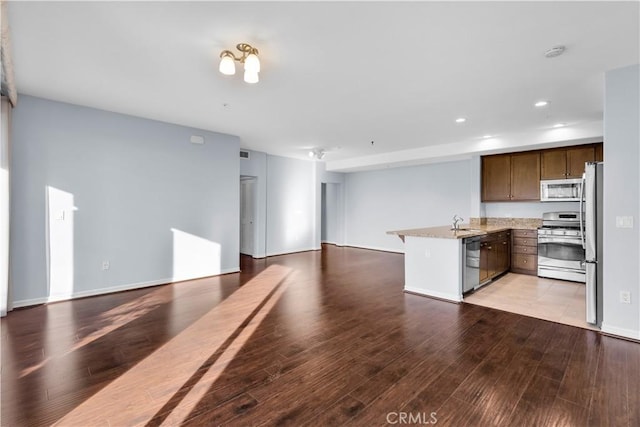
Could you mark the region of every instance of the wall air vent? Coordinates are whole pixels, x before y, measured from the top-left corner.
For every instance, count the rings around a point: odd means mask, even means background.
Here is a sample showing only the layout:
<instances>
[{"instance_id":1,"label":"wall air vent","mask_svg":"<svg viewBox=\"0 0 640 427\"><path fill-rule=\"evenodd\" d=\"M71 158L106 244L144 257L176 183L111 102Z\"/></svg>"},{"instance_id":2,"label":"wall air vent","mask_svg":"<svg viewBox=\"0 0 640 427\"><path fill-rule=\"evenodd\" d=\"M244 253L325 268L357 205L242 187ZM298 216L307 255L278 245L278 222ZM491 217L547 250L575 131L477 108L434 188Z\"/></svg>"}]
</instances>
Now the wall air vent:
<instances>
[{"instance_id":1,"label":"wall air vent","mask_svg":"<svg viewBox=\"0 0 640 427\"><path fill-rule=\"evenodd\" d=\"M203 136L196 135L192 135L190 139L190 142L193 144L203 145L205 141Z\"/></svg>"},{"instance_id":2,"label":"wall air vent","mask_svg":"<svg viewBox=\"0 0 640 427\"><path fill-rule=\"evenodd\" d=\"M250 155L249 151L240 150L240 158L247 159L251 158L250 157Z\"/></svg>"}]
</instances>

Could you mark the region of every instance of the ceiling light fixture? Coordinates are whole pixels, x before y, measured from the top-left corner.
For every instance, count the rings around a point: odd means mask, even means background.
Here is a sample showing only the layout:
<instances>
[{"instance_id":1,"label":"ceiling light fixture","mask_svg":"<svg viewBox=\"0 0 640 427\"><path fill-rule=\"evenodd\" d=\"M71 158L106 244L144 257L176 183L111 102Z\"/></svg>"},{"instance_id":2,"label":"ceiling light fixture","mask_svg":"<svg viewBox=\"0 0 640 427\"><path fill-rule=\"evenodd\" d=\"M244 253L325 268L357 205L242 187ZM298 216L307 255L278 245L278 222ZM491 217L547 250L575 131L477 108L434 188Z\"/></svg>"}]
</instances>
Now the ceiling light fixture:
<instances>
[{"instance_id":1,"label":"ceiling light fixture","mask_svg":"<svg viewBox=\"0 0 640 427\"><path fill-rule=\"evenodd\" d=\"M320 160L324 157L325 153L325 150L321 148L315 148L311 150L308 152L309 157L314 158L314 157L319 160Z\"/></svg>"},{"instance_id":2,"label":"ceiling light fixture","mask_svg":"<svg viewBox=\"0 0 640 427\"><path fill-rule=\"evenodd\" d=\"M551 58L556 57L562 54L563 54L566 49L564 45L559 45L547 50L544 54L546 58Z\"/></svg>"},{"instance_id":3,"label":"ceiling light fixture","mask_svg":"<svg viewBox=\"0 0 640 427\"><path fill-rule=\"evenodd\" d=\"M247 43L241 43L235 46L242 54L240 57L236 57L231 51L225 50L221 52L220 57L219 71L225 75L235 75L235 60L244 64L244 82L253 84L259 82L260 62L258 56L258 50Z\"/></svg>"},{"instance_id":4,"label":"ceiling light fixture","mask_svg":"<svg viewBox=\"0 0 640 427\"><path fill-rule=\"evenodd\" d=\"M554 128L560 128L566 126L566 123L556 123L558 124L554 124L553 127Z\"/></svg>"},{"instance_id":5,"label":"ceiling light fixture","mask_svg":"<svg viewBox=\"0 0 640 427\"><path fill-rule=\"evenodd\" d=\"M488 135L482 135L484 136L481 138L486 139L492 138L492 135L490 135L486 134Z\"/></svg>"},{"instance_id":6,"label":"ceiling light fixture","mask_svg":"<svg viewBox=\"0 0 640 427\"><path fill-rule=\"evenodd\" d=\"M539 101L534 104L535 107L543 107L548 105L549 103L549 101L541 100L543 101Z\"/></svg>"},{"instance_id":7,"label":"ceiling light fixture","mask_svg":"<svg viewBox=\"0 0 640 427\"><path fill-rule=\"evenodd\" d=\"M462 118L458 118L454 121L457 123L462 123L466 122L466 118L460 117Z\"/></svg>"}]
</instances>

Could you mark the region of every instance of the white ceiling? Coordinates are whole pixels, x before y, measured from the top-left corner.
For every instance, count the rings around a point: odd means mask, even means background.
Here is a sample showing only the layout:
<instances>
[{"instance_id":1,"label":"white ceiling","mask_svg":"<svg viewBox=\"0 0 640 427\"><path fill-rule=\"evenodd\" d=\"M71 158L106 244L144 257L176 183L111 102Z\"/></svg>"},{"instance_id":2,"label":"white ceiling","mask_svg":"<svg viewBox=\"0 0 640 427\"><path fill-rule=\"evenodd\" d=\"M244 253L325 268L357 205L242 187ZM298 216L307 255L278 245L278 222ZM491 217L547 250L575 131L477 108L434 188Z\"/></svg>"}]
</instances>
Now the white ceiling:
<instances>
[{"instance_id":1,"label":"white ceiling","mask_svg":"<svg viewBox=\"0 0 640 427\"><path fill-rule=\"evenodd\" d=\"M570 139L600 137L603 105L603 72L639 62L639 2L325 2L313 3L291 2L140 2L10 2L9 11L17 87L21 93L241 136L243 148L303 158L310 147L340 148L325 155L331 170L349 170L404 162L444 152L452 154L553 141L532 136L547 132L554 123L565 122L577 132L560 134ZM241 74L223 77L217 70L219 52L246 41L259 49L262 65L261 82L253 86L243 82ZM566 54L549 60L542 54L559 43L567 47ZM550 106L537 110L532 104L541 99L551 100ZM497 137L493 146L480 138L486 133ZM463 115L468 121L460 126L453 121Z\"/></svg>"}]
</instances>

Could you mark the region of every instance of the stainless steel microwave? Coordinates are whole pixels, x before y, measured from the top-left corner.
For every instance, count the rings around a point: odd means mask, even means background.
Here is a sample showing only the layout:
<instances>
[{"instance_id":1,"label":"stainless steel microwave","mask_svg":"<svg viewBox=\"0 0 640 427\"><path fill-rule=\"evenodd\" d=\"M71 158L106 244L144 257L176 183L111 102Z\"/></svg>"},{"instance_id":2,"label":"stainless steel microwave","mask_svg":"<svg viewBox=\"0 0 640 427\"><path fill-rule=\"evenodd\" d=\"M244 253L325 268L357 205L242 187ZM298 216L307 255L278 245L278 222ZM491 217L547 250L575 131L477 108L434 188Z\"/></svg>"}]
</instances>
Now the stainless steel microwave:
<instances>
[{"instance_id":1,"label":"stainless steel microwave","mask_svg":"<svg viewBox=\"0 0 640 427\"><path fill-rule=\"evenodd\" d=\"M540 193L541 201L549 202L552 201L579 201L582 194L582 186L583 182L582 179L561 179L557 180L540 180Z\"/></svg>"}]
</instances>

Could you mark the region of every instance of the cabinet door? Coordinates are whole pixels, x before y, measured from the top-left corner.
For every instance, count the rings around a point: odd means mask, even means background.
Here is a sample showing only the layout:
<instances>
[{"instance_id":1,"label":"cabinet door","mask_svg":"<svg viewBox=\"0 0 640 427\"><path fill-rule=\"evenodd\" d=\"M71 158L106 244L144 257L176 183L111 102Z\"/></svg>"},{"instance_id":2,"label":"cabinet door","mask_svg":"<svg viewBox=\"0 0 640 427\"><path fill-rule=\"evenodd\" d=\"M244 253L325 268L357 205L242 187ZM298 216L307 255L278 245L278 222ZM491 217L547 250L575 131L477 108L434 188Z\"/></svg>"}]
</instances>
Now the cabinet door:
<instances>
[{"instance_id":1,"label":"cabinet door","mask_svg":"<svg viewBox=\"0 0 640 427\"><path fill-rule=\"evenodd\" d=\"M480 249L480 275L479 280L481 284L483 282L489 278L489 270L488 266L489 262L489 255L488 244L483 242Z\"/></svg>"},{"instance_id":2,"label":"cabinet door","mask_svg":"<svg viewBox=\"0 0 640 427\"><path fill-rule=\"evenodd\" d=\"M545 180L552 179L562 179L566 178L567 162L566 149L555 149L551 150L545 150L541 152L541 179Z\"/></svg>"},{"instance_id":3,"label":"cabinet door","mask_svg":"<svg viewBox=\"0 0 640 427\"><path fill-rule=\"evenodd\" d=\"M511 200L540 200L540 152L529 153L515 154L511 156Z\"/></svg>"},{"instance_id":4,"label":"cabinet door","mask_svg":"<svg viewBox=\"0 0 640 427\"><path fill-rule=\"evenodd\" d=\"M601 143L597 143L599 144L595 144L595 161L597 162L601 162L604 160L603 157L603 144Z\"/></svg>"},{"instance_id":5,"label":"cabinet door","mask_svg":"<svg viewBox=\"0 0 640 427\"><path fill-rule=\"evenodd\" d=\"M571 148L567 150L567 178L581 178L585 169L585 163L595 161L595 146L586 146L588 147Z\"/></svg>"},{"instance_id":6,"label":"cabinet door","mask_svg":"<svg viewBox=\"0 0 640 427\"><path fill-rule=\"evenodd\" d=\"M492 241L487 243L488 253L489 254L488 261L488 275L491 279L500 273L499 269L500 269L499 253L500 255L499 246L499 241Z\"/></svg>"},{"instance_id":7,"label":"cabinet door","mask_svg":"<svg viewBox=\"0 0 640 427\"><path fill-rule=\"evenodd\" d=\"M490 156L482 157L482 201L506 201L510 200L511 188L510 178L511 164L511 155L494 155Z\"/></svg>"},{"instance_id":8,"label":"cabinet door","mask_svg":"<svg viewBox=\"0 0 640 427\"><path fill-rule=\"evenodd\" d=\"M500 274L504 272L509 270L510 266L510 246L508 238L496 243L499 249L499 256L498 254L499 262L499 269L498 273Z\"/></svg>"}]
</instances>

